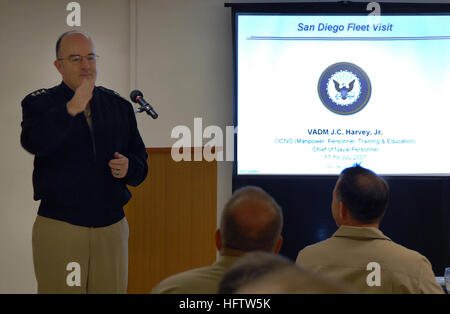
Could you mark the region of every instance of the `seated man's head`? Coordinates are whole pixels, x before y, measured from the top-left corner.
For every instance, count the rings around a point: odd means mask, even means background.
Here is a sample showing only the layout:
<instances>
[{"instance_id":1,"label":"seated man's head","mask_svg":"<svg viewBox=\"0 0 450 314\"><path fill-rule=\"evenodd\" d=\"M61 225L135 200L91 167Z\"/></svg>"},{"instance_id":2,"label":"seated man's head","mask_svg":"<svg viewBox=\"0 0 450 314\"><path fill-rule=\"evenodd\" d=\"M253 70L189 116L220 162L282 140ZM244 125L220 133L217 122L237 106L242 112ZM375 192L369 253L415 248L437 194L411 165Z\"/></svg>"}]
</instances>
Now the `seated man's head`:
<instances>
[{"instance_id":1,"label":"seated man's head","mask_svg":"<svg viewBox=\"0 0 450 314\"><path fill-rule=\"evenodd\" d=\"M283 218L281 209L274 199L263 190L261 188L249 186L240 189L234 192L232 196L225 206L222 212L219 231L218 229L216 233L216 247L224 254L240 255L246 252L258 250L274 253L278 253L281 247L282 240L281 233L283 222Z\"/></svg>"},{"instance_id":2,"label":"seated man's head","mask_svg":"<svg viewBox=\"0 0 450 314\"><path fill-rule=\"evenodd\" d=\"M378 227L383 217L389 201L389 187L385 180L378 176L373 172L358 165L344 169L341 174L336 184L333 192L332 209L333 217L337 225L366 226Z\"/></svg>"},{"instance_id":3,"label":"seated man's head","mask_svg":"<svg viewBox=\"0 0 450 314\"><path fill-rule=\"evenodd\" d=\"M331 294L354 293L347 286L321 274L313 272L298 265L296 265L291 261L278 255L269 254L264 252L250 252L241 257L224 275L219 284L219 293L227 294L236 293L240 294L244 293L251 294L280 294L293 293L297 294L301 293L312 294Z\"/></svg>"}]
</instances>

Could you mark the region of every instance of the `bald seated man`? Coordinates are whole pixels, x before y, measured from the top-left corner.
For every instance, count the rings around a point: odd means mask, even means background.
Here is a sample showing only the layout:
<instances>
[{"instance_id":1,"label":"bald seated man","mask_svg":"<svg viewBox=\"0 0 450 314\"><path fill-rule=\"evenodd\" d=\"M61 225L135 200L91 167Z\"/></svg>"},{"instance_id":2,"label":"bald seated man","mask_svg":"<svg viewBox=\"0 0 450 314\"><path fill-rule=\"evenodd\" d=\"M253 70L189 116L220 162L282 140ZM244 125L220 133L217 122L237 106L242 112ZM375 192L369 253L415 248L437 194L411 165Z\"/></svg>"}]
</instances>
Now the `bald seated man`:
<instances>
[{"instance_id":1,"label":"bald seated man","mask_svg":"<svg viewBox=\"0 0 450 314\"><path fill-rule=\"evenodd\" d=\"M282 243L281 231L283 224L283 218L281 209L274 199L259 187L248 186L235 191L225 206L221 214L220 227L215 233L216 247L220 254L218 260L213 264L209 266L193 269L174 275L165 279L152 290L152 294L217 294L219 282L225 272L243 255L247 252L256 251L262 251L276 254L280 251Z\"/></svg>"},{"instance_id":2,"label":"bald seated man","mask_svg":"<svg viewBox=\"0 0 450 314\"><path fill-rule=\"evenodd\" d=\"M343 170L334 188L331 209L332 215L339 229L335 232L331 238L305 248L299 252L296 262L304 267L343 282L353 289L358 293L381 293L385 294L416 293L444 293L437 283L430 263L427 258L416 252L395 243L382 232L379 227L386 210L389 198L389 187L386 181L368 169L356 165Z\"/></svg>"},{"instance_id":3,"label":"bald seated man","mask_svg":"<svg viewBox=\"0 0 450 314\"><path fill-rule=\"evenodd\" d=\"M32 234L33 259L38 293L126 293L128 272L128 239L129 231L123 208L132 196L126 185L137 186L146 178L148 169L146 149L139 133L132 105L114 91L95 85L97 74L97 56L93 41L88 35L77 31L69 31L60 36L56 44L56 58L54 65L62 78L61 84L51 88L38 90L27 95L22 102L23 118L22 122L21 143L25 150L34 155L33 187L35 200L40 202Z\"/></svg>"}]
</instances>

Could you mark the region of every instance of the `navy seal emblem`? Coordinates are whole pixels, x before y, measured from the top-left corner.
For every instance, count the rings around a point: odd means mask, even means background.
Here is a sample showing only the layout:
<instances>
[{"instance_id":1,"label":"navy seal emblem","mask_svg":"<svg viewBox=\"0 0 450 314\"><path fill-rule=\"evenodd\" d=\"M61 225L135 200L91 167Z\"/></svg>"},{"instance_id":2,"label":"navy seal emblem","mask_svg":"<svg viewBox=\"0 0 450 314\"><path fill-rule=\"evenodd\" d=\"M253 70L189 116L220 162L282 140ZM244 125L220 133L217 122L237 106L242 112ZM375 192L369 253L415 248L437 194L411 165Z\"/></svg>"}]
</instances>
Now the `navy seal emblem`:
<instances>
[{"instance_id":1,"label":"navy seal emblem","mask_svg":"<svg viewBox=\"0 0 450 314\"><path fill-rule=\"evenodd\" d=\"M345 62L330 65L322 74L318 83L318 93L321 100L325 107L336 114L347 115L353 114L363 109L367 104L371 95L371 83L366 73L359 67L351 63Z\"/></svg>"}]
</instances>

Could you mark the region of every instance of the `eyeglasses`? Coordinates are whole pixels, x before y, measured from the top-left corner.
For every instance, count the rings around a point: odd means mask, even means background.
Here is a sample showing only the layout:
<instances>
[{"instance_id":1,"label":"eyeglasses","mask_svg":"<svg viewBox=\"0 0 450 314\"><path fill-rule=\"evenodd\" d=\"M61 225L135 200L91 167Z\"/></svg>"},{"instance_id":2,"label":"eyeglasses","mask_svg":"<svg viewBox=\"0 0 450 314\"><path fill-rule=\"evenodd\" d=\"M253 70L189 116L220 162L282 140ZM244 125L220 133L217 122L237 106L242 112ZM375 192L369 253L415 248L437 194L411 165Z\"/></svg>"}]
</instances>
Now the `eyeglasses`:
<instances>
[{"instance_id":1,"label":"eyeglasses","mask_svg":"<svg viewBox=\"0 0 450 314\"><path fill-rule=\"evenodd\" d=\"M74 64L78 64L82 62L83 58L87 58L85 59L90 63L95 63L99 56L94 54L89 54L86 56L76 55L72 55L66 58L58 58L59 61L66 60Z\"/></svg>"}]
</instances>

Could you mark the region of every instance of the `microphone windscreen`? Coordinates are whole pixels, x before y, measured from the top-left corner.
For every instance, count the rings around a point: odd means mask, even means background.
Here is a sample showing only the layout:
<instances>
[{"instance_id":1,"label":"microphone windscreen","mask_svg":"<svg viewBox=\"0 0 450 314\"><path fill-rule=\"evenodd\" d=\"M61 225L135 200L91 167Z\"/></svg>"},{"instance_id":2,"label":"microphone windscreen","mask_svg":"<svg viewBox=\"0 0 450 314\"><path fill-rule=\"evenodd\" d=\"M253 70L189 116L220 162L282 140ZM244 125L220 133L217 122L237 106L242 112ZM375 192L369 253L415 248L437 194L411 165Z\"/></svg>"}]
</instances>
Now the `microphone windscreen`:
<instances>
[{"instance_id":1,"label":"microphone windscreen","mask_svg":"<svg viewBox=\"0 0 450 314\"><path fill-rule=\"evenodd\" d=\"M133 102L137 103L137 98L139 97L143 97L143 95L141 91L137 90L133 90L130 94L130 97Z\"/></svg>"}]
</instances>

